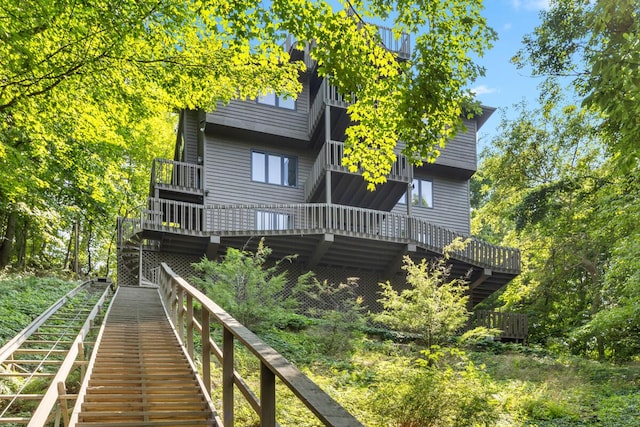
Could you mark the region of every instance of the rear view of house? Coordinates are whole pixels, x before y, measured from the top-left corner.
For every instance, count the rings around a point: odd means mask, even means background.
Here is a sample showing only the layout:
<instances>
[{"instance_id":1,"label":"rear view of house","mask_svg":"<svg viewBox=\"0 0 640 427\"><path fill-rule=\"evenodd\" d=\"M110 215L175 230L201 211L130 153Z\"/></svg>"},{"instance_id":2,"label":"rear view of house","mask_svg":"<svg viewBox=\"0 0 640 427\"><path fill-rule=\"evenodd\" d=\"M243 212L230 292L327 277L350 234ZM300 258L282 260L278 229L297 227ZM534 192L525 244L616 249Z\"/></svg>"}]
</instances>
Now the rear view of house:
<instances>
[{"instance_id":1,"label":"rear view of house","mask_svg":"<svg viewBox=\"0 0 640 427\"><path fill-rule=\"evenodd\" d=\"M346 110L348 104L327 78L318 77L315 64L305 50L292 50L292 59L307 62L307 71L299 76L304 89L295 100L272 94L253 100L236 100L212 112L183 111L180 116L175 152L173 160L156 159L153 166L148 203L140 218L120 220L118 277L121 284L132 284L144 279L148 269L164 260L188 278L190 264L205 255L212 259L224 254L229 247L253 249L263 236L276 258L294 254L299 255L290 267L292 277L311 269L321 278L336 282L352 277L359 277L359 292L371 308L376 304L379 281L389 280L400 285L405 282L401 262L406 254L416 260L441 256L444 248L457 237L470 238L469 180L476 170L476 133L494 110L484 107L481 115L465 122L466 130L451 140L435 163L415 168L400 153L386 183L373 192L367 190L365 181L342 165L345 131L350 122ZM495 246L472 237L466 248L452 255L453 275L469 274L471 300L476 304L508 282L520 272L519 252L515 249ZM390 47L402 61L408 57L409 42L406 36Z\"/></svg>"}]
</instances>

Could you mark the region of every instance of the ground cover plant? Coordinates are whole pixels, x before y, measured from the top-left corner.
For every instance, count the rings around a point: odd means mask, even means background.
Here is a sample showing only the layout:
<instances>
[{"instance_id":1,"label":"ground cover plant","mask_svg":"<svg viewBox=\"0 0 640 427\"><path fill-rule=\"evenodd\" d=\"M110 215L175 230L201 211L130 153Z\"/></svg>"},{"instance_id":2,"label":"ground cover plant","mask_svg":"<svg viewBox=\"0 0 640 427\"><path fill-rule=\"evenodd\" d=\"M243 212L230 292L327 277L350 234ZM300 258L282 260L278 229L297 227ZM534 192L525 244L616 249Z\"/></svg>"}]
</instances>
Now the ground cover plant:
<instances>
[{"instance_id":1,"label":"ground cover plant","mask_svg":"<svg viewBox=\"0 0 640 427\"><path fill-rule=\"evenodd\" d=\"M72 289L78 286L77 282L51 277L42 278L29 275L13 275L0 278L0 348L13 337L50 306Z\"/></svg>"}]
</instances>

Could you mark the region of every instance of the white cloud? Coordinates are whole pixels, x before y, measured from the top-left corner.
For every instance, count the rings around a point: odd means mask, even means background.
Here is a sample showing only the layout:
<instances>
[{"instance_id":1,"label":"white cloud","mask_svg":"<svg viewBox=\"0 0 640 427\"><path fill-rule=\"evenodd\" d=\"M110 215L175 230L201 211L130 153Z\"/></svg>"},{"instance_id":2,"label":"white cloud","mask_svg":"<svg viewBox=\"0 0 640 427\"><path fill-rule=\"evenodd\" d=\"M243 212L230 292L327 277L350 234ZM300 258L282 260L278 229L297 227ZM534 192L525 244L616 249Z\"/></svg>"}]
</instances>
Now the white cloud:
<instances>
[{"instance_id":1,"label":"white cloud","mask_svg":"<svg viewBox=\"0 0 640 427\"><path fill-rule=\"evenodd\" d=\"M511 23L507 23L503 26L503 30L505 31L509 31L512 27L512 24Z\"/></svg>"},{"instance_id":2,"label":"white cloud","mask_svg":"<svg viewBox=\"0 0 640 427\"><path fill-rule=\"evenodd\" d=\"M476 95L479 95L495 93L497 90L496 88L492 88L485 85L480 85L476 87L469 90Z\"/></svg>"},{"instance_id":3,"label":"white cloud","mask_svg":"<svg viewBox=\"0 0 640 427\"><path fill-rule=\"evenodd\" d=\"M549 10L550 4L550 0L512 0L512 5L514 9L518 10L523 9L529 11Z\"/></svg>"}]
</instances>

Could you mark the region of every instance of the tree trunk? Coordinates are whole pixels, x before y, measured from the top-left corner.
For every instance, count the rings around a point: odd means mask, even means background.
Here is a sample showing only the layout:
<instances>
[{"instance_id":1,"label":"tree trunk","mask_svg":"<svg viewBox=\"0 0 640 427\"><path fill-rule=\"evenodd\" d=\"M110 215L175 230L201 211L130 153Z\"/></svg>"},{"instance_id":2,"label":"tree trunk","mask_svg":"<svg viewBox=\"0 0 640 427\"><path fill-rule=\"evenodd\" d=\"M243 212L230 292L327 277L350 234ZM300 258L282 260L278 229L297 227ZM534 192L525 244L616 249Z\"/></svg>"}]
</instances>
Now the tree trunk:
<instances>
[{"instance_id":1,"label":"tree trunk","mask_svg":"<svg viewBox=\"0 0 640 427\"><path fill-rule=\"evenodd\" d=\"M11 211L8 216L7 223L4 236L0 245L0 268L3 268L9 264L11 254L14 240L18 215L16 211Z\"/></svg>"}]
</instances>

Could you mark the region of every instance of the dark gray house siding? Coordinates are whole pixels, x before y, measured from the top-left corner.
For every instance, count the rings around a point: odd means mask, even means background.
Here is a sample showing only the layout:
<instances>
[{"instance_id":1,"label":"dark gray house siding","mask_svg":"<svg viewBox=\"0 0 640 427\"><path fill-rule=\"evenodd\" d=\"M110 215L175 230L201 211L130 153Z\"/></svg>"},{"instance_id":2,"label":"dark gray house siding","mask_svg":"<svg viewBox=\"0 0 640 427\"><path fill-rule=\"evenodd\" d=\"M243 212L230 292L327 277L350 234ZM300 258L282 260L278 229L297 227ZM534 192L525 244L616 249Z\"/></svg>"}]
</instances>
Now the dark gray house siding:
<instances>
[{"instance_id":1,"label":"dark gray house siding","mask_svg":"<svg viewBox=\"0 0 640 427\"><path fill-rule=\"evenodd\" d=\"M477 131L476 121L470 120L464 120L464 124L467 129L465 132L461 132L443 148L435 164L445 166L462 169L472 172L477 171L477 160L476 135Z\"/></svg>"},{"instance_id":2,"label":"dark gray house siding","mask_svg":"<svg viewBox=\"0 0 640 427\"><path fill-rule=\"evenodd\" d=\"M414 177L417 178L427 180L432 182L433 199L433 207L429 207L411 206L412 216L418 218L426 220L434 224L459 232L467 234L470 233L470 213L469 186L468 181L428 174L416 170ZM407 206L403 203L398 203L392 212L400 214L407 214Z\"/></svg>"},{"instance_id":3,"label":"dark gray house siding","mask_svg":"<svg viewBox=\"0 0 640 427\"><path fill-rule=\"evenodd\" d=\"M190 163L197 164L198 162L198 140L200 132L199 116L199 112L191 110L189 111L184 111L181 123L181 130L184 140L184 144L183 151L179 160Z\"/></svg>"},{"instance_id":4,"label":"dark gray house siding","mask_svg":"<svg viewBox=\"0 0 640 427\"><path fill-rule=\"evenodd\" d=\"M207 193L205 197L205 204L262 204L285 203L304 203L304 183L315 160L315 156L309 151L305 151L269 144L264 144L236 139L211 136L205 136L205 189ZM298 171L296 187L286 187L267 183L255 182L251 180L251 156L252 150L260 150L275 153L291 155L297 157Z\"/></svg>"},{"instance_id":5,"label":"dark gray house siding","mask_svg":"<svg viewBox=\"0 0 640 427\"><path fill-rule=\"evenodd\" d=\"M295 111L257 103L255 100L238 101L232 101L227 105L219 105L217 110L206 115L207 122L212 125L262 133L301 140L308 141L308 119L309 97L308 85L305 84L303 90L297 97Z\"/></svg>"}]
</instances>

